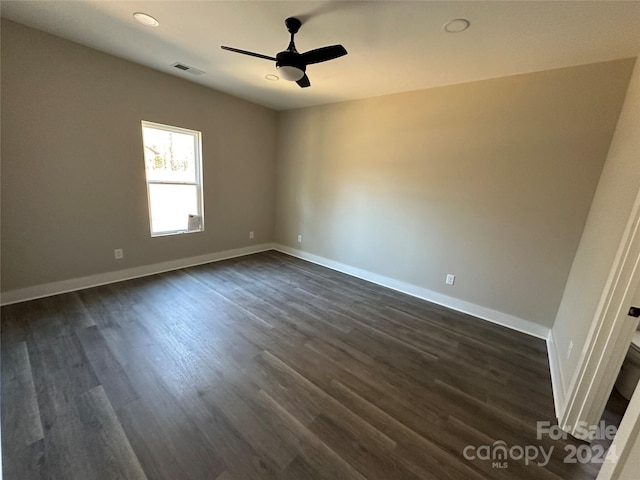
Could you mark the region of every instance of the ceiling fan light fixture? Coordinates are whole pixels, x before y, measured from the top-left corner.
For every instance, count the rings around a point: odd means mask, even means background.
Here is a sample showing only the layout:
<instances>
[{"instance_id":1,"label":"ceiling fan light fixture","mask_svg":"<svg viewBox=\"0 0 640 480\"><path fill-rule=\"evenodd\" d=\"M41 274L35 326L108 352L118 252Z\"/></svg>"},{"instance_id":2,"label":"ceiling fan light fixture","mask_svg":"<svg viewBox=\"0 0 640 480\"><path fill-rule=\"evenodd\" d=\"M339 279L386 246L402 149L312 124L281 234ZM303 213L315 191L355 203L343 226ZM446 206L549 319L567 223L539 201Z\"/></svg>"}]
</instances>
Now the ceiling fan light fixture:
<instances>
[{"instance_id":1,"label":"ceiling fan light fixture","mask_svg":"<svg viewBox=\"0 0 640 480\"><path fill-rule=\"evenodd\" d=\"M136 21L146 26L150 26L154 27L159 26L159 22L153 17L145 13L141 12L135 12L133 15Z\"/></svg>"},{"instance_id":2,"label":"ceiling fan light fixture","mask_svg":"<svg viewBox=\"0 0 640 480\"><path fill-rule=\"evenodd\" d=\"M290 81L298 81L304 76L305 72L297 67L283 65L283 66L277 66L278 72L283 79Z\"/></svg>"}]
</instances>

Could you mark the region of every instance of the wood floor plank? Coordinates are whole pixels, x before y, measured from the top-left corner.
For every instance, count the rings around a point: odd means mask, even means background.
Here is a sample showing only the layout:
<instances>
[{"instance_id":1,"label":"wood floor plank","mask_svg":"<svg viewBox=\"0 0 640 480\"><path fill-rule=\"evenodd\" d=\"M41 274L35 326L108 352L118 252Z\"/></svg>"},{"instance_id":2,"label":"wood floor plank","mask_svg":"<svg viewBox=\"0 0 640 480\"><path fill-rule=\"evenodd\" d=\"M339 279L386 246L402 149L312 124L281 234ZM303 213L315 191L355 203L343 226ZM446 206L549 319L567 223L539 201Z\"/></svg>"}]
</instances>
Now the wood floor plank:
<instances>
[{"instance_id":1,"label":"wood floor plank","mask_svg":"<svg viewBox=\"0 0 640 480\"><path fill-rule=\"evenodd\" d=\"M166 434L161 425L159 425L151 406L142 400L132 402L119 410L118 416L124 431L140 463L143 470L149 479L166 480L171 480L185 475L185 468L177 457L172 447L174 437Z\"/></svg>"},{"instance_id":2,"label":"wood floor plank","mask_svg":"<svg viewBox=\"0 0 640 480\"><path fill-rule=\"evenodd\" d=\"M45 432L57 423L64 422L66 417L74 415L74 402L76 398L99 385L98 381L88 360L84 354L81 344L75 335L61 335L48 342L37 345L29 344L28 348L34 383L37 394L41 420Z\"/></svg>"},{"instance_id":3,"label":"wood floor plank","mask_svg":"<svg viewBox=\"0 0 640 480\"><path fill-rule=\"evenodd\" d=\"M2 430L16 432L12 437L8 447L17 446L28 446L44 437L36 394L27 347L25 341L5 349L2 364Z\"/></svg>"},{"instance_id":4,"label":"wood floor plank","mask_svg":"<svg viewBox=\"0 0 640 480\"><path fill-rule=\"evenodd\" d=\"M2 437L2 449L5 460L4 465L5 477L8 478L20 472L20 464L37 466L41 460L34 460L34 456L42 457L42 451L44 436L27 347L25 341L16 344L4 347L2 361L2 429L5 433ZM40 469L31 467L25 478L39 478L35 473ZM12 432L10 437L6 432Z\"/></svg>"},{"instance_id":5,"label":"wood floor plank","mask_svg":"<svg viewBox=\"0 0 640 480\"><path fill-rule=\"evenodd\" d=\"M296 457L283 472L278 476L282 480L314 480L320 478L320 475L300 457Z\"/></svg>"},{"instance_id":6,"label":"wood floor plank","mask_svg":"<svg viewBox=\"0 0 640 480\"><path fill-rule=\"evenodd\" d=\"M164 391L163 398L142 398L122 408L118 414L124 429L140 462L150 479L165 479L185 478L206 480L217 477L226 467L209 441L202 433L195 422L186 414L175 398L168 397Z\"/></svg>"},{"instance_id":7,"label":"wood floor plank","mask_svg":"<svg viewBox=\"0 0 640 480\"><path fill-rule=\"evenodd\" d=\"M51 470L48 467L48 463L45 448L45 443L44 438L37 441L25 447L19 448L8 448L5 455L5 441L3 436L3 479L10 479L31 480L50 479Z\"/></svg>"},{"instance_id":8,"label":"wood floor plank","mask_svg":"<svg viewBox=\"0 0 640 480\"><path fill-rule=\"evenodd\" d=\"M397 442L400 455L407 460L408 468L426 478L430 474L439 479L460 478L475 479L479 480L483 478L475 472L459 458L444 450L436 444L422 436L352 390L341 382L333 380L331 394L346 405L350 405L353 411L358 411L361 416L383 431Z\"/></svg>"},{"instance_id":9,"label":"wood floor plank","mask_svg":"<svg viewBox=\"0 0 640 480\"><path fill-rule=\"evenodd\" d=\"M211 400L219 409L242 438L264 459L271 464L273 470L278 471L284 470L295 457L297 453L288 447L286 438L282 438L277 430L273 430L269 421L269 416L264 414L264 412L253 407L251 400L247 399L235 388L223 383L220 387L210 391L206 394L206 398Z\"/></svg>"},{"instance_id":10,"label":"wood floor plank","mask_svg":"<svg viewBox=\"0 0 640 480\"><path fill-rule=\"evenodd\" d=\"M323 390L303 376L284 362L268 352L263 352L262 358L271 367L291 377L292 381L291 386L300 387L296 390L301 395L305 395L309 397L309 402L317 405L320 410L326 415L330 415L336 422L344 426L349 426L351 429L365 432L369 440L377 445L382 449L388 452L395 448L396 444L393 440L367 422L329 395Z\"/></svg>"},{"instance_id":11,"label":"wood floor plank","mask_svg":"<svg viewBox=\"0 0 640 480\"><path fill-rule=\"evenodd\" d=\"M191 397L187 399L188 410L196 421L201 430L225 464L230 475L239 480L274 480L278 478L279 472L275 471L265 459L247 442L243 438L222 412L211 402L202 396L197 397Z\"/></svg>"},{"instance_id":12,"label":"wood floor plank","mask_svg":"<svg viewBox=\"0 0 640 480\"><path fill-rule=\"evenodd\" d=\"M94 471L94 478L111 479L146 480L147 478L127 438L102 386L99 386L78 397L78 417L82 426L82 444L87 453Z\"/></svg>"},{"instance_id":13,"label":"wood floor plank","mask_svg":"<svg viewBox=\"0 0 640 480\"><path fill-rule=\"evenodd\" d=\"M92 366L93 370L108 396L113 407L116 411L123 406L137 399L138 397L127 375L112 353L100 331L96 326L86 327L75 331L83 347L84 352Z\"/></svg>"},{"instance_id":14,"label":"wood floor plank","mask_svg":"<svg viewBox=\"0 0 640 480\"><path fill-rule=\"evenodd\" d=\"M264 404L268 408L276 414L281 419L281 424L293 437L297 438L298 442L296 446L297 453L309 464L316 467L319 473L327 480L366 480L366 478L323 442L306 427L298 421L285 410L272 398L265 392L261 390L258 393L258 397Z\"/></svg>"},{"instance_id":15,"label":"wood floor plank","mask_svg":"<svg viewBox=\"0 0 640 480\"><path fill-rule=\"evenodd\" d=\"M166 472L176 472L168 478L178 478L183 475L189 478L208 479L220 474L224 469L224 464L211 443L202 432L197 422L188 410L187 395L186 391L180 399L170 391L154 371L153 366L147 363L141 363L133 376L141 391L141 399L123 409L121 415L128 418L127 427L133 425L141 439L154 456L159 457L156 463ZM171 468L165 467L166 463L175 463Z\"/></svg>"},{"instance_id":16,"label":"wood floor plank","mask_svg":"<svg viewBox=\"0 0 640 480\"><path fill-rule=\"evenodd\" d=\"M49 342L42 342L37 345L29 345L29 353L31 361L34 384L36 388L40 413L44 434L44 449L46 454L47 474L52 478L90 478L98 474L92 459L87 454L83 437L85 430L79 417L77 406L77 398L97 387L98 383L75 335L64 335Z\"/></svg>"},{"instance_id":17,"label":"wood floor plank","mask_svg":"<svg viewBox=\"0 0 640 480\"><path fill-rule=\"evenodd\" d=\"M152 478L179 478L183 475L193 478L209 479L220 473L225 467L197 426L174 395L168 390L156 368L166 368L166 365L156 365L158 356L167 353L151 335L136 322L128 322L116 329L113 325L107 329L109 341L118 345L117 351L124 357L127 367L127 376L132 382L137 400L126 404L119 410L118 414L145 471ZM136 349L136 340L145 336L146 349Z\"/></svg>"},{"instance_id":18,"label":"wood floor plank","mask_svg":"<svg viewBox=\"0 0 640 480\"><path fill-rule=\"evenodd\" d=\"M416 480L424 477L413 472L406 464L398 454L390 455L389 451L379 447L375 442L370 442L364 432L358 431L338 423L333 419L321 414L308 427L320 440L335 451L339 451L341 457L365 476L368 480Z\"/></svg>"},{"instance_id":19,"label":"wood floor plank","mask_svg":"<svg viewBox=\"0 0 640 480\"><path fill-rule=\"evenodd\" d=\"M0 340L2 348L6 348L17 343L24 342L27 340L28 328L28 322L27 317L31 309L32 302L25 302L2 307L0 319L1 319L0 328Z\"/></svg>"}]
</instances>

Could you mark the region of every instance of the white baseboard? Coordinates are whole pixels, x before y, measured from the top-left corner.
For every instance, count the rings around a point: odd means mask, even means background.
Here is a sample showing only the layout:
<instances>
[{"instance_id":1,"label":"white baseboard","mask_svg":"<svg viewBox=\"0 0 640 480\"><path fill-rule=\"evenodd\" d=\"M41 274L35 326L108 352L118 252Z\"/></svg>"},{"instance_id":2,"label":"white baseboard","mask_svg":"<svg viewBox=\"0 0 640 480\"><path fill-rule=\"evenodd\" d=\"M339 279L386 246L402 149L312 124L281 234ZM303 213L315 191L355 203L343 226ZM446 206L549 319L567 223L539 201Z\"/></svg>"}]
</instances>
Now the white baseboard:
<instances>
[{"instance_id":1,"label":"white baseboard","mask_svg":"<svg viewBox=\"0 0 640 480\"><path fill-rule=\"evenodd\" d=\"M83 277L2 292L0 304L6 305L92 287L156 274L179 269L223 260L273 249L273 243L263 244L218 252L192 257L104 273Z\"/></svg>"},{"instance_id":2,"label":"white baseboard","mask_svg":"<svg viewBox=\"0 0 640 480\"><path fill-rule=\"evenodd\" d=\"M405 293L460 312L472 315L479 318L532 336L546 340L550 332L549 328L527 320L439 293L415 285L400 281L309 253L280 244L274 244L273 249L332 269L400 292Z\"/></svg>"},{"instance_id":3,"label":"white baseboard","mask_svg":"<svg viewBox=\"0 0 640 480\"><path fill-rule=\"evenodd\" d=\"M110 272L2 292L0 304L5 305L97 286L218 261L273 249L395 290L486 320L535 337L548 340L550 329L533 322L423 288L364 270L280 244L265 243L259 245L230 250Z\"/></svg>"},{"instance_id":4,"label":"white baseboard","mask_svg":"<svg viewBox=\"0 0 640 480\"><path fill-rule=\"evenodd\" d=\"M557 419L563 417L565 406L565 386L560 363L560 357L553 334L553 328L549 332L547 339L547 351L548 355L554 405L556 415Z\"/></svg>"}]
</instances>

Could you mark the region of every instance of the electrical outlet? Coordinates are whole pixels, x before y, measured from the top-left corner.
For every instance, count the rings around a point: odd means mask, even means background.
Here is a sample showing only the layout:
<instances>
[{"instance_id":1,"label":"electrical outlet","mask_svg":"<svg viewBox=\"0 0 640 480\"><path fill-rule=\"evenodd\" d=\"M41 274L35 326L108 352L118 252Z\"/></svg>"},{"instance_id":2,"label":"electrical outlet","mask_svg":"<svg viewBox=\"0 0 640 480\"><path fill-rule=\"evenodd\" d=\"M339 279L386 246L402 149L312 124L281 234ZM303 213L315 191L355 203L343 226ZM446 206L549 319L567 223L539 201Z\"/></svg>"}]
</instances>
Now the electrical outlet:
<instances>
[{"instance_id":1,"label":"electrical outlet","mask_svg":"<svg viewBox=\"0 0 640 480\"><path fill-rule=\"evenodd\" d=\"M123 253L123 249L119 248L118 249L114 249L114 258L117 259L122 259L124 255Z\"/></svg>"},{"instance_id":2,"label":"electrical outlet","mask_svg":"<svg viewBox=\"0 0 640 480\"><path fill-rule=\"evenodd\" d=\"M254 239L254 233L255 232L251 231L249 233L249 239Z\"/></svg>"},{"instance_id":3,"label":"electrical outlet","mask_svg":"<svg viewBox=\"0 0 640 480\"><path fill-rule=\"evenodd\" d=\"M445 283L448 285L454 285L455 279L455 275L451 274L447 274L446 277Z\"/></svg>"},{"instance_id":4,"label":"electrical outlet","mask_svg":"<svg viewBox=\"0 0 640 480\"><path fill-rule=\"evenodd\" d=\"M569 358L572 352L573 346L574 346L573 341L570 341L569 348L568 346L567 353L567 359Z\"/></svg>"},{"instance_id":5,"label":"electrical outlet","mask_svg":"<svg viewBox=\"0 0 640 480\"><path fill-rule=\"evenodd\" d=\"M302 243L302 235L300 234L298 234L297 239L298 243Z\"/></svg>"}]
</instances>

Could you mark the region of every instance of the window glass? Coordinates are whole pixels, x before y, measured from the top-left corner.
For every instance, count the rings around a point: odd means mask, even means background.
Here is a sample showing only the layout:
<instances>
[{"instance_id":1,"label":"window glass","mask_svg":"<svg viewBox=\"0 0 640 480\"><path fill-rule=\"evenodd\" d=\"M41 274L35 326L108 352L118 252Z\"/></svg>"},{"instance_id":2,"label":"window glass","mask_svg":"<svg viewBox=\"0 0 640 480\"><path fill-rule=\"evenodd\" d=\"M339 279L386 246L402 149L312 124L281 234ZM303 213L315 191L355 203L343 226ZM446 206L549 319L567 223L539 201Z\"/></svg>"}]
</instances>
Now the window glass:
<instances>
[{"instance_id":1,"label":"window glass","mask_svg":"<svg viewBox=\"0 0 640 480\"><path fill-rule=\"evenodd\" d=\"M204 227L202 197L201 132L143 121L142 123L144 162L147 185L151 236L201 231Z\"/></svg>"}]
</instances>

